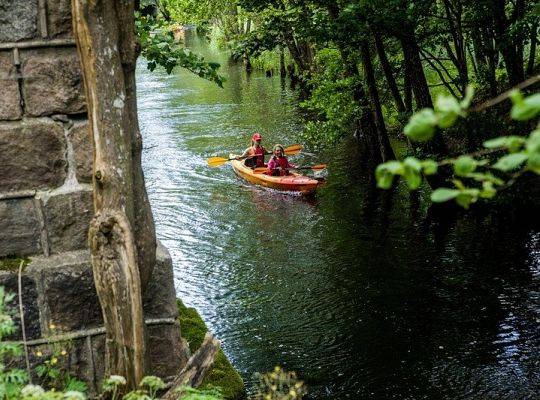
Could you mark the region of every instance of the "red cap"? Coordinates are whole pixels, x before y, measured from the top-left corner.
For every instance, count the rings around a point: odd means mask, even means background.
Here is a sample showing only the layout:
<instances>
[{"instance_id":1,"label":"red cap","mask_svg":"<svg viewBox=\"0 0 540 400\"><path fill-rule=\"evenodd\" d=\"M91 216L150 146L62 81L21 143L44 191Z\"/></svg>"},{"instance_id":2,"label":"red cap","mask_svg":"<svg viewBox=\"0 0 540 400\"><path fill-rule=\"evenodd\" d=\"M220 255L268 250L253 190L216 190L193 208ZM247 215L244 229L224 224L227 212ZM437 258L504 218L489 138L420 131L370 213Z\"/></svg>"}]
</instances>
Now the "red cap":
<instances>
[{"instance_id":1,"label":"red cap","mask_svg":"<svg viewBox=\"0 0 540 400\"><path fill-rule=\"evenodd\" d=\"M252 137L252 140L259 141L257 140L262 140L262 136L258 133L254 133Z\"/></svg>"}]
</instances>

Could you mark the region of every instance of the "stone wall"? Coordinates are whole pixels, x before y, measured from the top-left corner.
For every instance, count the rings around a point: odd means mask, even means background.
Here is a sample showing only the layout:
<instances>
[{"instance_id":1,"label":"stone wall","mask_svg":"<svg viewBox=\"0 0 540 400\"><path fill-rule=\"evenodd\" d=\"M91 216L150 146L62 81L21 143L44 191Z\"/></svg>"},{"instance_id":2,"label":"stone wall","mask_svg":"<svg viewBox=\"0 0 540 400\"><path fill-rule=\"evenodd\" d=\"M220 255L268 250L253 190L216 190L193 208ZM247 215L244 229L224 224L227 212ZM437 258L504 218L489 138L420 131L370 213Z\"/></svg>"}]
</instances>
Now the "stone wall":
<instances>
[{"instance_id":1,"label":"stone wall","mask_svg":"<svg viewBox=\"0 0 540 400\"><path fill-rule=\"evenodd\" d=\"M0 0L0 258L29 256L31 261L23 276L23 298L26 331L31 347L40 348L48 341L58 340L67 335L74 340L75 350L70 356L70 367L89 382L98 382L103 372L103 333L101 313L93 284L93 278L86 245L88 224L93 214L92 191L92 149L89 135L82 77L76 48L72 33L70 0ZM180 342L171 261L165 248L159 248L155 273L145 296L145 313L152 372L163 376L174 375L185 361L186 355ZM0 271L0 284L16 292L17 274ZM51 324L61 327L61 338L49 328Z\"/></svg>"}]
</instances>

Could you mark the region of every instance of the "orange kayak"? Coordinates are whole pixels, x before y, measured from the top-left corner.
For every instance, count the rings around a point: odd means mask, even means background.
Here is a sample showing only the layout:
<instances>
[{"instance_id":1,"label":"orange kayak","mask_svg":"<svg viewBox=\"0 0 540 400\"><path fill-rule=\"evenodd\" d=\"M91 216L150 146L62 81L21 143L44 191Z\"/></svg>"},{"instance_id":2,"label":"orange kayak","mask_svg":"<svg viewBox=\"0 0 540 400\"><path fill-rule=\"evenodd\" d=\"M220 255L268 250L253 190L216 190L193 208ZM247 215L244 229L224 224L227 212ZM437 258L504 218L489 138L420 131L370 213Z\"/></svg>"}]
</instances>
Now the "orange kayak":
<instances>
[{"instance_id":1,"label":"orange kayak","mask_svg":"<svg viewBox=\"0 0 540 400\"><path fill-rule=\"evenodd\" d=\"M264 174L254 174L252 169L245 166L243 161L236 160L232 160L231 163L236 174L240 177L253 184L277 190L293 192L297 192L305 195L313 193L322 182L297 173L292 173L287 176L271 176ZM230 155L230 159L236 156L234 155Z\"/></svg>"}]
</instances>

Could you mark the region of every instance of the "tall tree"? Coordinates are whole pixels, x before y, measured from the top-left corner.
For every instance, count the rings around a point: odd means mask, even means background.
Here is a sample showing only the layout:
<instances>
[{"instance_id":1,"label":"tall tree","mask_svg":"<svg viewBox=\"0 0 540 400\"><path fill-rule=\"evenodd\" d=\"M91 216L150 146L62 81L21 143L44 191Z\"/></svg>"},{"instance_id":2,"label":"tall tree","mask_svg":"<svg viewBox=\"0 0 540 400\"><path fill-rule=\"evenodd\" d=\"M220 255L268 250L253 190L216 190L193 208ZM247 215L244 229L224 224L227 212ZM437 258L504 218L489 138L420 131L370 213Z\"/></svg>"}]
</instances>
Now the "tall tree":
<instances>
[{"instance_id":1,"label":"tall tree","mask_svg":"<svg viewBox=\"0 0 540 400\"><path fill-rule=\"evenodd\" d=\"M135 83L135 67L138 54L134 25L134 3L130 1L103 0L99 2L88 0L72 0L74 34L81 62L86 94L89 122L89 133L93 143L94 157L93 167L94 203L95 215L90 225L89 240L95 284L103 314L106 331L106 374L116 374L126 377L129 388L136 388L145 371L144 321L142 307L142 291L149 281L155 262L156 241L152 215L146 192L141 165L142 141L138 126Z\"/></svg>"}]
</instances>

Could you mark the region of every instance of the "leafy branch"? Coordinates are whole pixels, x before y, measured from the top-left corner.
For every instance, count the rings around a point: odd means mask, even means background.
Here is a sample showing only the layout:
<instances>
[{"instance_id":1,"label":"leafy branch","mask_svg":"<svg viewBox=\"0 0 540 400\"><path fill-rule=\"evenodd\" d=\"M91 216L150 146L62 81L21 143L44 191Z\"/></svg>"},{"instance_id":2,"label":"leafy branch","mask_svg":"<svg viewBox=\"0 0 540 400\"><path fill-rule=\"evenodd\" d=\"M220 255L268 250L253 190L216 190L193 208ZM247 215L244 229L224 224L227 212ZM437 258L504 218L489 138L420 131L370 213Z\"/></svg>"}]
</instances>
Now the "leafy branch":
<instances>
[{"instance_id":1,"label":"leafy branch","mask_svg":"<svg viewBox=\"0 0 540 400\"><path fill-rule=\"evenodd\" d=\"M515 136L502 136L483 142L483 149L476 152L438 161L430 159L420 160L414 157L408 157L401 161L390 161L379 165L375 173L378 187L388 189L392 186L395 176L402 176L410 190L417 190L422 182L422 175L428 176L437 174L441 166L453 166L453 188L444 187L438 188L431 193L432 202L444 202L452 200L466 209L480 198L491 199L501 190L513 184L520 176L529 171L540 175L540 123L527 137ZM426 108L414 114L404 129L405 135L412 141L422 142L432 139L438 127L444 129L453 126L458 118L467 116L473 95L473 90L468 87L466 97L460 102L452 96L442 96L437 99L434 109ZM526 121L533 119L540 113L540 92L525 98L518 89L507 93L513 104L510 115L513 120ZM502 154L493 159L488 156Z\"/></svg>"},{"instance_id":2,"label":"leafy branch","mask_svg":"<svg viewBox=\"0 0 540 400\"><path fill-rule=\"evenodd\" d=\"M151 72L158 66L164 67L169 75L176 66L182 67L203 78L213 82L222 87L225 80L223 76L219 75L218 70L221 64L212 62L208 62L201 56L194 53L188 49L182 46L175 40L174 35L170 27L165 21L157 19L151 16L143 16L136 12L135 24L141 47L141 54L145 57L148 62L147 67Z\"/></svg>"}]
</instances>

